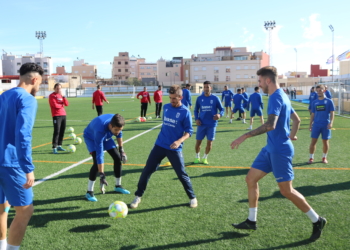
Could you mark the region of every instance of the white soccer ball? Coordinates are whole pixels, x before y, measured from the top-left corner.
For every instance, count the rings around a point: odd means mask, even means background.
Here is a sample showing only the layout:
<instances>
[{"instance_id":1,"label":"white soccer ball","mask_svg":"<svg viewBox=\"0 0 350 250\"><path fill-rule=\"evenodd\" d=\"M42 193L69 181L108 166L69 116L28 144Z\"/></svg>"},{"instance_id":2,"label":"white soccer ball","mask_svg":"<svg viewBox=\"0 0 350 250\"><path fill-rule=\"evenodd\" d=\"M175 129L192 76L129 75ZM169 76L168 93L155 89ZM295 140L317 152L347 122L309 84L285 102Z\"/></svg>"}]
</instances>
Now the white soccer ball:
<instances>
[{"instance_id":1,"label":"white soccer ball","mask_svg":"<svg viewBox=\"0 0 350 250\"><path fill-rule=\"evenodd\" d=\"M70 137L68 138L75 140L76 138L76 134L72 133L71 132L68 136Z\"/></svg>"},{"instance_id":2,"label":"white soccer ball","mask_svg":"<svg viewBox=\"0 0 350 250\"><path fill-rule=\"evenodd\" d=\"M121 219L126 217L128 213L128 208L126 204L124 202L120 201L114 201L109 207L108 212L111 217L115 219Z\"/></svg>"},{"instance_id":3,"label":"white soccer ball","mask_svg":"<svg viewBox=\"0 0 350 250\"><path fill-rule=\"evenodd\" d=\"M70 127L66 130L70 133L73 133L74 132L74 128L72 127Z\"/></svg>"},{"instance_id":4,"label":"white soccer ball","mask_svg":"<svg viewBox=\"0 0 350 250\"><path fill-rule=\"evenodd\" d=\"M74 153L76 151L76 147L74 145L70 144L68 147L67 151L70 153Z\"/></svg>"},{"instance_id":5,"label":"white soccer ball","mask_svg":"<svg viewBox=\"0 0 350 250\"><path fill-rule=\"evenodd\" d=\"M82 143L82 139L80 137L76 137L74 141L75 144L81 144Z\"/></svg>"},{"instance_id":6,"label":"white soccer ball","mask_svg":"<svg viewBox=\"0 0 350 250\"><path fill-rule=\"evenodd\" d=\"M135 122L141 122L141 117L137 117L135 120Z\"/></svg>"}]
</instances>

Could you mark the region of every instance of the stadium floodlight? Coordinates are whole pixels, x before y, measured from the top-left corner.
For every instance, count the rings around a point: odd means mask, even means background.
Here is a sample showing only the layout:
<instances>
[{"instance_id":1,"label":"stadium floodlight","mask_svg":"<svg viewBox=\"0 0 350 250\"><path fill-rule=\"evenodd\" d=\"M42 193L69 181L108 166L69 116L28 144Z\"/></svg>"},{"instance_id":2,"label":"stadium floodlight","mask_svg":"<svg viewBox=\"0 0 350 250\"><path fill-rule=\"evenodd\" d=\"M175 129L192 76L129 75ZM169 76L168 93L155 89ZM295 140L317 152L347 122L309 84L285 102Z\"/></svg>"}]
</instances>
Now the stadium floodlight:
<instances>
[{"instance_id":1,"label":"stadium floodlight","mask_svg":"<svg viewBox=\"0 0 350 250\"><path fill-rule=\"evenodd\" d=\"M276 22L274 21L265 21L264 26L267 31L268 31L269 35L269 46L268 51L270 58L270 65L272 65L272 31L276 26Z\"/></svg>"},{"instance_id":2,"label":"stadium floodlight","mask_svg":"<svg viewBox=\"0 0 350 250\"><path fill-rule=\"evenodd\" d=\"M35 36L38 40L39 38L40 44L40 53L43 58L43 39L47 38L46 37L46 31L36 31Z\"/></svg>"},{"instance_id":3,"label":"stadium floodlight","mask_svg":"<svg viewBox=\"0 0 350 250\"><path fill-rule=\"evenodd\" d=\"M332 82L335 80L333 80L334 78L334 59L335 61L334 54L334 29L332 25L329 25L329 27L332 32L332 59L333 57L332 64Z\"/></svg>"}]
</instances>

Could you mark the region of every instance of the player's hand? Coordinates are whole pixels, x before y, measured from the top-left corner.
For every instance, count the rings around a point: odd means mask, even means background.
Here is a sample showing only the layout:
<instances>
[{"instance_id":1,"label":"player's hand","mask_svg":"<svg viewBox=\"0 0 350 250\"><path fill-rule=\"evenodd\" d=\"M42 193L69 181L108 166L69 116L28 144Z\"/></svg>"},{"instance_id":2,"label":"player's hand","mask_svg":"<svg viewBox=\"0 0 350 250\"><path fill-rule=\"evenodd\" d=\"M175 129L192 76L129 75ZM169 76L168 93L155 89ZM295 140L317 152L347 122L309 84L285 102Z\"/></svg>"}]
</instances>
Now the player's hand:
<instances>
[{"instance_id":1,"label":"player's hand","mask_svg":"<svg viewBox=\"0 0 350 250\"><path fill-rule=\"evenodd\" d=\"M27 189L33 186L33 185L35 181L34 172L30 172L32 173L27 173L26 176L27 181L26 182L23 186L23 188Z\"/></svg>"},{"instance_id":2,"label":"player's hand","mask_svg":"<svg viewBox=\"0 0 350 250\"><path fill-rule=\"evenodd\" d=\"M309 129L309 131L312 131L312 126L310 126Z\"/></svg>"},{"instance_id":3,"label":"player's hand","mask_svg":"<svg viewBox=\"0 0 350 250\"><path fill-rule=\"evenodd\" d=\"M109 104L109 101L107 101L107 104Z\"/></svg>"},{"instance_id":4,"label":"player's hand","mask_svg":"<svg viewBox=\"0 0 350 250\"><path fill-rule=\"evenodd\" d=\"M173 142L170 146L171 149L176 149L182 144L178 141L174 141L176 142Z\"/></svg>"},{"instance_id":5,"label":"player's hand","mask_svg":"<svg viewBox=\"0 0 350 250\"><path fill-rule=\"evenodd\" d=\"M293 140L297 140L297 136L291 137L293 136L289 136L290 139Z\"/></svg>"},{"instance_id":6,"label":"player's hand","mask_svg":"<svg viewBox=\"0 0 350 250\"><path fill-rule=\"evenodd\" d=\"M231 143L231 149L238 149L238 146L242 143L243 143L246 138L246 137L247 136L243 135L241 136L235 140Z\"/></svg>"},{"instance_id":7,"label":"player's hand","mask_svg":"<svg viewBox=\"0 0 350 250\"><path fill-rule=\"evenodd\" d=\"M331 129L332 127L332 123L329 123L327 126L328 129Z\"/></svg>"},{"instance_id":8,"label":"player's hand","mask_svg":"<svg viewBox=\"0 0 350 250\"><path fill-rule=\"evenodd\" d=\"M198 118L196 121L196 125L199 126L201 126L201 122Z\"/></svg>"},{"instance_id":9,"label":"player's hand","mask_svg":"<svg viewBox=\"0 0 350 250\"><path fill-rule=\"evenodd\" d=\"M99 173L100 177L100 185L104 185L108 186L108 182L106 181L106 177L104 173L102 172Z\"/></svg>"},{"instance_id":10,"label":"player's hand","mask_svg":"<svg viewBox=\"0 0 350 250\"><path fill-rule=\"evenodd\" d=\"M124 165L127 161L127 156L124 151L122 154L122 162Z\"/></svg>"},{"instance_id":11,"label":"player's hand","mask_svg":"<svg viewBox=\"0 0 350 250\"><path fill-rule=\"evenodd\" d=\"M192 109L192 106L190 106L190 109Z\"/></svg>"},{"instance_id":12,"label":"player's hand","mask_svg":"<svg viewBox=\"0 0 350 250\"><path fill-rule=\"evenodd\" d=\"M213 116L213 120L219 120L221 116L219 115L221 114L217 114Z\"/></svg>"},{"instance_id":13,"label":"player's hand","mask_svg":"<svg viewBox=\"0 0 350 250\"><path fill-rule=\"evenodd\" d=\"M94 109L94 106L92 106L92 109Z\"/></svg>"}]
</instances>

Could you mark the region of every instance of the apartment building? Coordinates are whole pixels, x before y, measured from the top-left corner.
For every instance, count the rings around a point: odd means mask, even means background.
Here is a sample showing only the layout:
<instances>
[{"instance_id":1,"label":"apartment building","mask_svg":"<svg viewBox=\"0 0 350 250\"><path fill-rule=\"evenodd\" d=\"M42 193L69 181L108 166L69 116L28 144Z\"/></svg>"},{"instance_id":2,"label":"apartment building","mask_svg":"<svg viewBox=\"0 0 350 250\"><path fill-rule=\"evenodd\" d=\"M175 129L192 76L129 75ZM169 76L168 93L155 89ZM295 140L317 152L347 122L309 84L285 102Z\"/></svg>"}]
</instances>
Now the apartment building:
<instances>
[{"instance_id":1,"label":"apartment building","mask_svg":"<svg viewBox=\"0 0 350 250\"><path fill-rule=\"evenodd\" d=\"M184 72L183 57L173 57L172 60L167 61L162 58L160 58L157 62L157 76L159 84L163 85L168 86L175 84L182 84L184 80Z\"/></svg>"},{"instance_id":2,"label":"apartment building","mask_svg":"<svg viewBox=\"0 0 350 250\"><path fill-rule=\"evenodd\" d=\"M127 80L130 76L130 66L129 61L130 63L129 53L127 52L119 52L119 55L115 57L114 56L112 72L112 77L113 79L123 81Z\"/></svg>"},{"instance_id":3,"label":"apartment building","mask_svg":"<svg viewBox=\"0 0 350 250\"><path fill-rule=\"evenodd\" d=\"M97 66L95 65L90 65L87 63L85 63L84 59L79 59L81 60L77 60L73 61L72 72L71 74L74 75L79 75L85 80L92 80L96 79L97 75Z\"/></svg>"}]
</instances>

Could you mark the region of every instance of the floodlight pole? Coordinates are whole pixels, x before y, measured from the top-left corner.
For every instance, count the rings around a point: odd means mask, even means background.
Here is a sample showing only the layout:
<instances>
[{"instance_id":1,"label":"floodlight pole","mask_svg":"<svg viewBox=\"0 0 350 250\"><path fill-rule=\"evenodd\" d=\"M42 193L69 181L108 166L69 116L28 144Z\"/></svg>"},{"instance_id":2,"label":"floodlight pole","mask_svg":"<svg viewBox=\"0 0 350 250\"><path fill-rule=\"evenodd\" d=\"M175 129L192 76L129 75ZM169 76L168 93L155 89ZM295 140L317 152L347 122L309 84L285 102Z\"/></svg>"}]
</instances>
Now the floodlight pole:
<instances>
[{"instance_id":1,"label":"floodlight pole","mask_svg":"<svg viewBox=\"0 0 350 250\"><path fill-rule=\"evenodd\" d=\"M39 39L40 43L40 49L41 57L43 57L43 39L47 38L46 37L46 31L36 31L35 37L38 39Z\"/></svg>"},{"instance_id":2,"label":"floodlight pole","mask_svg":"<svg viewBox=\"0 0 350 250\"><path fill-rule=\"evenodd\" d=\"M296 53L296 70L295 74L296 80L296 86L298 86L298 81L297 68L297 50L295 47L294 49Z\"/></svg>"},{"instance_id":3,"label":"floodlight pole","mask_svg":"<svg viewBox=\"0 0 350 250\"><path fill-rule=\"evenodd\" d=\"M335 61L334 54L334 29L332 25L329 25L329 27L332 32L332 83L334 80L334 59Z\"/></svg>"},{"instance_id":4,"label":"floodlight pole","mask_svg":"<svg viewBox=\"0 0 350 250\"><path fill-rule=\"evenodd\" d=\"M268 31L269 35L269 51L270 61L270 65L273 66L272 63L272 31L276 26L276 22L274 21L265 21L265 22L264 26L267 31Z\"/></svg>"}]
</instances>

